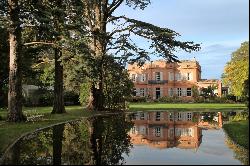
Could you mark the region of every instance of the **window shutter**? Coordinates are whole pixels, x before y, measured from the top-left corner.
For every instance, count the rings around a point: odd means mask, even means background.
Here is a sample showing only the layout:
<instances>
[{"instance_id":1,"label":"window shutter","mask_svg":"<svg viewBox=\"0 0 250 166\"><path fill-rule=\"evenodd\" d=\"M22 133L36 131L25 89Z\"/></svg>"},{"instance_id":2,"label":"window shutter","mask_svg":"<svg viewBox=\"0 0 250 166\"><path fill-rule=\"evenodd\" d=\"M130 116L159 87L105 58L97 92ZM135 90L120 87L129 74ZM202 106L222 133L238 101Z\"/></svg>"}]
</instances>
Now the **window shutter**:
<instances>
[{"instance_id":1,"label":"window shutter","mask_svg":"<svg viewBox=\"0 0 250 166\"><path fill-rule=\"evenodd\" d=\"M138 74L137 77L136 81L141 81L141 74Z\"/></svg>"},{"instance_id":2,"label":"window shutter","mask_svg":"<svg viewBox=\"0 0 250 166\"><path fill-rule=\"evenodd\" d=\"M164 88L160 87L160 97L163 97L163 89Z\"/></svg>"},{"instance_id":3,"label":"window shutter","mask_svg":"<svg viewBox=\"0 0 250 166\"><path fill-rule=\"evenodd\" d=\"M152 88L153 94L153 99L156 99L156 88Z\"/></svg>"},{"instance_id":4,"label":"window shutter","mask_svg":"<svg viewBox=\"0 0 250 166\"><path fill-rule=\"evenodd\" d=\"M163 72L160 72L160 79L162 82L163 78Z\"/></svg>"},{"instance_id":5,"label":"window shutter","mask_svg":"<svg viewBox=\"0 0 250 166\"><path fill-rule=\"evenodd\" d=\"M173 95L177 95L177 88L173 88Z\"/></svg>"},{"instance_id":6,"label":"window shutter","mask_svg":"<svg viewBox=\"0 0 250 166\"><path fill-rule=\"evenodd\" d=\"M164 120L164 113L162 112L160 113L161 117L161 120Z\"/></svg>"},{"instance_id":7,"label":"window shutter","mask_svg":"<svg viewBox=\"0 0 250 166\"><path fill-rule=\"evenodd\" d=\"M194 74L190 73L190 80L193 80L193 75Z\"/></svg>"},{"instance_id":8,"label":"window shutter","mask_svg":"<svg viewBox=\"0 0 250 166\"><path fill-rule=\"evenodd\" d=\"M182 96L186 96L187 89L186 88L182 88Z\"/></svg>"},{"instance_id":9,"label":"window shutter","mask_svg":"<svg viewBox=\"0 0 250 166\"><path fill-rule=\"evenodd\" d=\"M136 88L136 96L140 96L140 88Z\"/></svg>"}]
</instances>

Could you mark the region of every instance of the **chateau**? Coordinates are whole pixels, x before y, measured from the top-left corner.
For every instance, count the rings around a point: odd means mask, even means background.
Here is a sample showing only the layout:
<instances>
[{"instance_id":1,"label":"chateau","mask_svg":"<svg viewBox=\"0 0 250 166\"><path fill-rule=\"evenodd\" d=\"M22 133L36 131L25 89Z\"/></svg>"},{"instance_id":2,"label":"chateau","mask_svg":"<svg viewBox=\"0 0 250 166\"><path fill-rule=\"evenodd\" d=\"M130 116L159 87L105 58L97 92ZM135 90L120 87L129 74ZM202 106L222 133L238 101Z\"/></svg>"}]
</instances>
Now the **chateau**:
<instances>
[{"instance_id":1,"label":"chateau","mask_svg":"<svg viewBox=\"0 0 250 166\"><path fill-rule=\"evenodd\" d=\"M148 97L154 99L158 99L164 96L176 96L181 97L184 99L192 99L192 87L197 87L199 91L203 88L207 88L209 86L216 86L214 93L218 96L222 96L222 85L220 80L212 79L213 80L201 79L201 67L197 61L194 59L192 60L183 60L179 63L175 62L176 63L168 63L164 60L151 61L150 63L145 63L142 67L136 66L138 64L128 65L128 70L130 77L134 83L134 96Z\"/></svg>"}]
</instances>

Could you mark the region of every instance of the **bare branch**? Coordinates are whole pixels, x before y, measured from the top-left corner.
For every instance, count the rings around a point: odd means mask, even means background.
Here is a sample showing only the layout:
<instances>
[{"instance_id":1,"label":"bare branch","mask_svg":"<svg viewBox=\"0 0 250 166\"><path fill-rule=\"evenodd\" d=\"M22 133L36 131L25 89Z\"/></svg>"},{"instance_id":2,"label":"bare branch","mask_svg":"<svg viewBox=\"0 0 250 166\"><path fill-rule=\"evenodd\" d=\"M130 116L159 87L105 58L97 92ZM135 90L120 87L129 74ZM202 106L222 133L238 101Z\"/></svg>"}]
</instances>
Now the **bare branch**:
<instances>
[{"instance_id":1,"label":"bare branch","mask_svg":"<svg viewBox=\"0 0 250 166\"><path fill-rule=\"evenodd\" d=\"M108 9L108 16L111 16L114 11L122 4L123 1L124 3L124 0L119 0L115 2L114 0L113 2Z\"/></svg>"}]
</instances>

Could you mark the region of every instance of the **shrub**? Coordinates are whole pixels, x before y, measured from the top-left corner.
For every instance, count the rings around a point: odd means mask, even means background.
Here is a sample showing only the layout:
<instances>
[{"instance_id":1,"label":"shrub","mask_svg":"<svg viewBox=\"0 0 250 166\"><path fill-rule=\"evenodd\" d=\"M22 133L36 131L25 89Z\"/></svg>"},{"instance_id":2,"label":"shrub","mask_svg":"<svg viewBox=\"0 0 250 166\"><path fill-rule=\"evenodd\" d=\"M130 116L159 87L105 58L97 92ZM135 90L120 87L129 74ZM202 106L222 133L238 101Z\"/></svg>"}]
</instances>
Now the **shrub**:
<instances>
[{"instance_id":1,"label":"shrub","mask_svg":"<svg viewBox=\"0 0 250 166\"><path fill-rule=\"evenodd\" d=\"M160 102L164 102L171 103L173 102L173 97L163 96L165 97L161 97L159 100Z\"/></svg>"},{"instance_id":2,"label":"shrub","mask_svg":"<svg viewBox=\"0 0 250 166\"><path fill-rule=\"evenodd\" d=\"M127 101L134 102L147 102L147 97L133 96L129 98L128 97Z\"/></svg>"},{"instance_id":3,"label":"shrub","mask_svg":"<svg viewBox=\"0 0 250 166\"><path fill-rule=\"evenodd\" d=\"M79 105L80 104L79 99L79 95L71 91L66 91L64 94L64 99L65 105Z\"/></svg>"},{"instance_id":4,"label":"shrub","mask_svg":"<svg viewBox=\"0 0 250 166\"><path fill-rule=\"evenodd\" d=\"M52 92L48 92L46 93L45 93L39 96L38 106L52 106L53 105L53 101L54 97Z\"/></svg>"},{"instance_id":5,"label":"shrub","mask_svg":"<svg viewBox=\"0 0 250 166\"><path fill-rule=\"evenodd\" d=\"M197 103L204 103L205 102L205 98L201 96L194 98L194 102Z\"/></svg>"},{"instance_id":6,"label":"shrub","mask_svg":"<svg viewBox=\"0 0 250 166\"><path fill-rule=\"evenodd\" d=\"M79 101L81 105L86 105L87 104L90 92L91 88L90 90L91 86L90 88L90 83L84 83L82 84L81 85L80 90Z\"/></svg>"},{"instance_id":7,"label":"shrub","mask_svg":"<svg viewBox=\"0 0 250 166\"><path fill-rule=\"evenodd\" d=\"M249 117L249 112L248 111L244 111L239 113L238 113L234 116L230 116L229 119L229 121L238 121L247 120Z\"/></svg>"}]
</instances>

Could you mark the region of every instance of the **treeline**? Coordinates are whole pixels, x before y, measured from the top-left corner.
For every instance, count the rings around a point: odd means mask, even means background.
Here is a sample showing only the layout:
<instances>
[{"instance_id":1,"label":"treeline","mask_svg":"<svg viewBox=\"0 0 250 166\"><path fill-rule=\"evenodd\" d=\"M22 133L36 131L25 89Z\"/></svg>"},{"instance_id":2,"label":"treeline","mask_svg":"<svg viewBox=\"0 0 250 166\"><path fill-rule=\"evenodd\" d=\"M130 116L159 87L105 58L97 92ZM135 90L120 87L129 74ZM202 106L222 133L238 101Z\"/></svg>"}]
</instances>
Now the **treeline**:
<instances>
[{"instance_id":1,"label":"treeline","mask_svg":"<svg viewBox=\"0 0 250 166\"><path fill-rule=\"evenodd\" d=\"M79 93L81 89L84 93L79 95L86 104L89 110L121 109L124 105L125 98L130 95L133 85L129 79L128 74L125 67L127 63L138 63L138 65L143 65L145 61L150 59L150 55L158 55L164 58L169 62L174 62L179 60L174 54L177 48L188 52L200 50L200 45L193 42L184 42L176 40L176 37L181 36L176 32L167 28L162 28L142 21L129 18L125 16L117 16L115 11L120 9L121 5L126 5L135 9L143 10L150 4L150 0L52 0L1 0L0 4L1 52L1 73L0 77L1 81L1 103L8 102L8 116L6 120L16 122L26 120L22 112L22 83L31 84L41 86L53 86L54 91L53 100L53 108L52 113L64 113L64 93L65 89L71 90ZM149 43L149 49L141 48L133 42L136 37L146 39ZM109 29L107 25L113 25ZM5 95L8 91L8 97Z\"/></svg>"}]
</instances>

